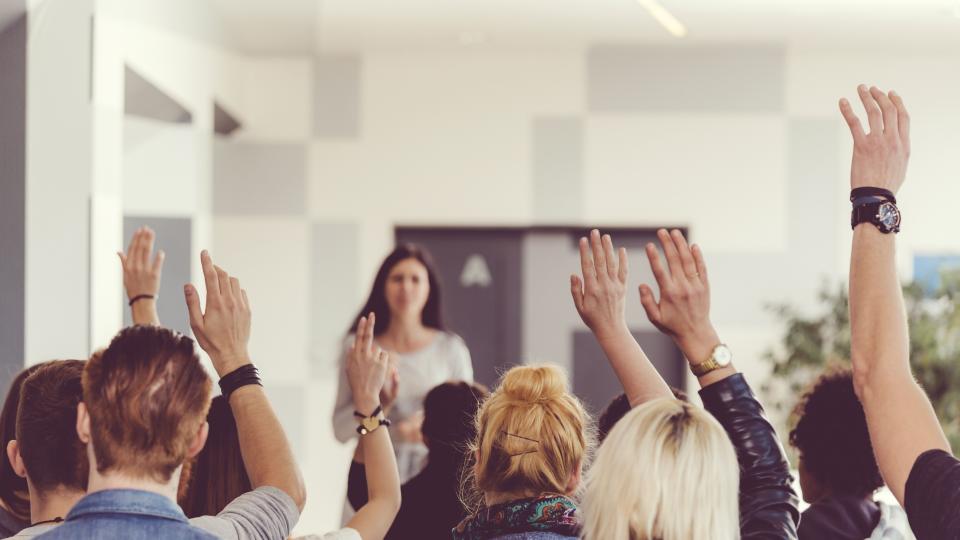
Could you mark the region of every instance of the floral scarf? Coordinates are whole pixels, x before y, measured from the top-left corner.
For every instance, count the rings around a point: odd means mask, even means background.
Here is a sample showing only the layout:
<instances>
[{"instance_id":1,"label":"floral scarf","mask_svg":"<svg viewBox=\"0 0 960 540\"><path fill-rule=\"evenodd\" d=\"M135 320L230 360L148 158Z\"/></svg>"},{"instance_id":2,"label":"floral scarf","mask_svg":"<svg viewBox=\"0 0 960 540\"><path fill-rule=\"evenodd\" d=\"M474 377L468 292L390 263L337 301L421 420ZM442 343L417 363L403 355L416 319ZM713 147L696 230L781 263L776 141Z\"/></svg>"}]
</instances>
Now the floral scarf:
<instances>
[{"instance_id":1,"label":"floral scarf","mask_svg":"<svg viewBox=\"0 0 960 540\"><path fill-rule=\"evenodd\" d=\"M580 522L575 503L566 497L557 496L523 499L483 508L473 515L469 516L452 530L453 540L485 540L509 534L528 532L548 532L575 537L579 535Z\"/></svg>"}]
</instances>

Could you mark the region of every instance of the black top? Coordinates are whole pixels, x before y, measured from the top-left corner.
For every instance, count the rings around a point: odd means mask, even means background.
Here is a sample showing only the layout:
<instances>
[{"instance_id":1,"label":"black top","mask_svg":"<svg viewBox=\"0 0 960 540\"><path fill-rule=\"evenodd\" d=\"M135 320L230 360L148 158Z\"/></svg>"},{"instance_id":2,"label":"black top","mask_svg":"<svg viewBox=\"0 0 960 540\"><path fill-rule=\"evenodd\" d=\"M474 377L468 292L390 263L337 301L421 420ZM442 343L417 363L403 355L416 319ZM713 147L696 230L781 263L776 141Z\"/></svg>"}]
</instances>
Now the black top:
<instances>
[{"instance_id":1,"label":"black top","mask_svg":"<svg viewBox=\"0 0 960 540\"><path fill-rule=\"evenodd\" d=\"M385 540L416 540L450 539L452 529L468 515L459 499L460 471L463 456L450 456L442 457L431 451L429 462L422 472L401 486L402 501L400 509L390 529L386 535ZM366 504L368 498L365 469L363 464L352 462L348 482L348 500L355 510Z\"/></svg>"},{"instance_id":2,"label":"black top","mask_svg":"<svg viewBox=\"0 0 960 540\"><path fill-rule=\"evenodd\" d=\"M950 454L942 450L930 450L920 455L912 468L905 487L905 507L911 527L918 540L933 539L960 539L960 472L960 462Z\"/></svg>"},{"instance_id":3,"label":"black top","mask_svg":"<svg viewBox=\"0 0 960 540\"><path fill-rule=\"evenodd\" d=\"M812 505L802 514L798 530L800 540L862 540L870 537L880 521L881 513L879 506L874 502L865 497L829 497Z\"/></svg>"},{"instance_id":4,"label":"black top","mask_svg":"<svg viewBox=\"0 0 960 540\"><path fill-rule=\"evenodd\" d=\"M700 395L705 407L723 426L734 445L740 467L740 520L742 540L767 539L796 539L799 519L798 498L792 487L792 478L787 460L773 427L765 417L763 408L741 374L738 373L702 389Z\"/></svg>"}]
</instances>

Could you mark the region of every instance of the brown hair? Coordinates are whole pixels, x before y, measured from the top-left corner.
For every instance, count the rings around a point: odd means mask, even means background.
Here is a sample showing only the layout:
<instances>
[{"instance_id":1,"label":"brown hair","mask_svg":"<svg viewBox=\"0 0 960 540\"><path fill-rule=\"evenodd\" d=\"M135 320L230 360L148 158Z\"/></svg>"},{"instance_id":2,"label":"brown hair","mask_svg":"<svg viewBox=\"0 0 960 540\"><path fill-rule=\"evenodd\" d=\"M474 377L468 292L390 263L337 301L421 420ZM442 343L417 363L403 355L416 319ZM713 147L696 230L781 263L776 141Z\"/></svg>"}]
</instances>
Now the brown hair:
<instances>
[{"instance_id":1,"label":"brown hair","mask_svg":"<svg viewBox=\"0 0 960 540\"><path fill-rule=\"evenodd\" d=\"M28 487L25 479L16 474L9 460L4 458L0 462L0 500L7 509L18 518L27 521L30 517L30 502L27 495ZM3 437L3 449L5 457L6 448L10 441L16 439L16 420L20 399L21 388L25 379L43 365L42 363L25 368L18 373L11 383L5 399L0 418L0 431Z\"/></svg>"},{"instance_id":2,"label":"brown hair","mask_svg":"<svg viewBox=\"0 0 960 540\"><path fill-rule=\"evenodd\" d=\"M253 489L247 474L241 453L236 423L227 400L222 396L217 396L212 401L207 418L209 429L207 442L203 450L190 465L189 479L181 479L186 482L185 489L181 488L180 505L189 518L207 515L218 515L232 500Z\"/></svg>"},{"instance_id":3,"label":"brown hair","mask_svg":"<svg viewBox=\"0 0 960 540\"><path fill-rule=\"evenodd\" d=\"M132 476L166 482L186 458L190 445L204 421L209 405L211 382L194 351L193 340L169 329L150 326L133 326L119 332L107 349L89 360L83 375L83 396L90 418L92 444L99 472L119 471Z\"/></svg>"},{"instance_id":4,"label":"brown hair","mask_svg":"<svg viewBox=\"0 0 960 540\"><path fill-rule=\"evenodd\" d=\"M519 366L511 369L503 377L499 387L482 405L477 415L477 436L473 449L476 455L475 476L476 489L483 493L496 492L522 497L544 494L565 494L569 480L589 458L594 440L589 416L580 401L568 391L566 374L556 366Z\"/></svg>"},{"instance_id":5,"label":"brown hair","mask_svg":"<svg viewBox=\"0 0 960 540\"><path fill-rule=\"evenodd\" d=\"M31 482L39 491L49 491L61 486L78 491L86 491L88 477L88 463L85 446L78 437L76 431L77 407L82 398L82 386L81 381L85 362L78 360L49 361L30 375L22 384L16 427L16 436L23 461Z\"/></svg>"}]
</instances>

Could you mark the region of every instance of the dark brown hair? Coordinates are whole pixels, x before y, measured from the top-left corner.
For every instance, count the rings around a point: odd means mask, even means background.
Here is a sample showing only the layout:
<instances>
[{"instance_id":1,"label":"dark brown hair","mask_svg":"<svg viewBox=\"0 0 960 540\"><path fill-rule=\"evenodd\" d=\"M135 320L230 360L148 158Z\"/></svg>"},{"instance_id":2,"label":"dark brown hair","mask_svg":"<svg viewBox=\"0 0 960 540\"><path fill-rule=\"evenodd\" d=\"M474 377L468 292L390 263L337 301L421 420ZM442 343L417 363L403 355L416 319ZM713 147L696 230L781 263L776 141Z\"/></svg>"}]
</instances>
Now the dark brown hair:
<instances>
[{"instance_id":1,"label":"dark brown hair","mask_svg":"<svg viewBox=\"0 0 960 540\"><path fill-rule=\"evenodd\" d=\"M807 472L819 482L836 494L861 497L869 495L882 486L883 482L873 451L863 408L855 393L852 372L849 368L832 368L820 375L802 397L793 412L794 427L789 434L790 443L799 451Z\"/></svg>"},{"instance_id":2,"label":"dark brown hair","mask_svg":"<svg viewBox=\"0 0 960 540\"><path fill-rule=\"evenodd\" d=\"M22 383L16 432L21 458L34 487L43 492L53 490L61 486L78 491L86 491L88 476L88 462L85 445L79 439L76 431L77 407L82 398L82 375L85 362L80 360L50 361L35 371Z\"/></svg>"},{"instance_id":3,"label":"dark brown hair","mask_svg":"<svg viewBox=\"0 0 960 540\"><path fill-rule=\"evenodd\" d=\"M212 401L207 420L209 427L209 435L204 449L190 465L190 475L185 489L179 499L180 505L189 518L207 515L217 515L234 499L252 490L251 484L242 457L235 420L227 400L218 395Z\"/></svg>"},{"instance_id":4,"label":"dark brown hair","mask_svg":"<svg viewBox=\"0 0 960 540\"><path fill-rule=\"evenodd\" d=\"M422 325L442 331L446 329L442 314L441 287L437 271L430 255L423 247L413 244L404 244L395 248L385 259L377 272L371 292L364 306L355 318L348 333L355 333L360 318L374 312L376 316L374 335L380 335L389 327L390 319L390 311L386 296L386 285L388 277L394 266L406 259L414 259L424 265L428 273L429 294L421 315Z\"/></svg>"},{"instance_id":5,"label":"dark brown hair","mask_svg":"<svg viewBox=\"0 0 960 540\"><path fill-rule=\"evenodd\" d=\"M186 458L191 444L205 419L209 405L211 381L195 353L192 340L170 329L151 326L133 326L120 331L103 354L90 357L83 375L83 397L90 416L91 437L99 473L115 470L136 477L166 482Z\"/></svg>"},{"instance_id":6,"label":"dark brown hair","mask_svg":"<svg viewBox=\"0 0 960 540\"><path fill-rule=\"evenodd\" d=\"M16 420L20 399L21 388L25 379L43 365L43 363L25 368L18 373L11 383L5 399L0 418L0 431L3 437L3 452L4 459L0 460L0 499L8 510L17 517L25 521L30 519L30 502L27 495L28 489L26 480L20 477L14 472L12 465L6 457L6 448L10 441L16 439Z\"/></svg>"},{"instance_id":7,"label":"dark brown hair","mask_svg":"<svg viewBox=\"0 0 960 540\"><path fill-rule=\"evenodd\" d=\"M469 450L469 445L476 437L476 425L474 418L481 404L490 394L486 387L478 384L459 381L440 384L429 391L424 400L424 419L421 429L429 448L429 459L433 461L439 458L447 457L462 459Z\"/></svg>"}]
</instances>

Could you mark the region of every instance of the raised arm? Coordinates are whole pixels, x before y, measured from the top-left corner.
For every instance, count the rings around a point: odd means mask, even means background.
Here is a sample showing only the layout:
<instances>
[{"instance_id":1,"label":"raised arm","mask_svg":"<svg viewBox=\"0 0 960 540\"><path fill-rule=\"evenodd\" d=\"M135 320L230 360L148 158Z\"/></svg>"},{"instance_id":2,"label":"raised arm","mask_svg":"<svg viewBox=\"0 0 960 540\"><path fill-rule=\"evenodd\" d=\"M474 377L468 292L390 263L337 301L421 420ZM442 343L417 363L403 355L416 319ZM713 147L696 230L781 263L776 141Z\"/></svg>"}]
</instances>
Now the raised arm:
<instances>
[{"instance_id":1,"label":"raised arm","mask_svg":"<svg viewBox=\"0 0 960 540\"><path fill-rule=\"evenodd\" d=\"M188 284L184 289L192 329L199 344L208 353L218 374L221 378L252 363L248 351L251 322L251 310L246 291L241 288L239 280L215 265L207 251L202 251L201 260L207 293L205 310L201 310L197 289ZM253 487L271 486L286 492L301 511L305 505L306 493L300 470L295 460L287 437L262 387L257 384L249 384L238 388L229 395L229 402L236 421L238 436L244 464Z\"/></svg>"},{"instance_id":2,"label":"raised arm","mask_svg":"<svg viewBox=\"0 0 960 540\"><path fill-rule=\"evenodd\" d=\"M369 498L348 523L347 527L355 529L364 540L381 540L387 533L399 509L401 500L401 489L398 469L391 441L386 428L382 426L362 436L362 448ZM368 318L361 318L357 330L356 338L349 355L346 370L353 397L353 408L360 414L365 416L372 415L381 404L379 396L385 382L389 365L389 354L372 343L376 317L372 312Z\"/></svg>"},{"instance_id":3,"label":"raised arm","mask_svg":"<svg viewBox=\"0 0 960 540\"><path fill-rule=\"evenodd\" d=\"M905 485L918 456L927 450L938 449L949 451L949 445L927 397L912 377L909 361L909 337L903 297L895 266L896 234L884 234L872 223L861 223L854 228L849 283L851 338L851 353L856 391L863 405L877 461L885 481L899 501L904 504ZM854 146L851 170L851 188L876 187L896 193L904 181L910 151L909 116L901 98L894 92L886 94L875 87L868 89L862 85L857 90L867 114L870 132L866 133L847 99L840 100L840 108L853 136Z\"/></svg>"},{"instance_id":4,"label":"raised arm","mask_svg":"<svg viewBox=\"0 0 960 540\"><path fill-rule=\"evenodd\" d=\"M608 359L623 387L632 406L660 397L672 397L671 391L649 360L627 326L625 314L625 302L628 265L626 250L622 248L616 251L609 235L601 236L599 230L592 230L589 239L581 238L579 244L582 278L571 274L571 291L575 306L584 323L590 328Z\"/></svg>"},{"instance_id":5,"label":"raised arm","mask_svg":"<svg viewBox=\"0 0 960 540\"><path fill-rule=\"evenodd\" d=\"M151 261L155 238L154 232L149 227L140 227L134 234L126 253L118 252L123 272L123 281L132 316L133 324L159 326L160 322L157 310L157 297L160 289L162 267L165 256L163 251L159 250Z\"/></svg>"},{"instance_id":6,"label":"raised arm","mask_svg":"<svg viewBox=\"0 0 960 540\"><path fill-rule=\"evenodd\" d=\"M700 395L706 408L723 426L735 448L740 466L740 509L741 539L796 539L799 519L798 500L792 488L792 479L784 453L773 427L765 417L763 408L744 378L722 352L726 352L710 319L710 288L706 264L699 246L690 247L680 231L659 230L658 236L667 260L667 268L662 265L657 248L652 244L647 245L647 254L661 295L658 302L650 286L642 285L640 289L641 302L651 322L674 339L695 372L709 370L698 377L701 388Z\"/></svg>"}]
</instances>

